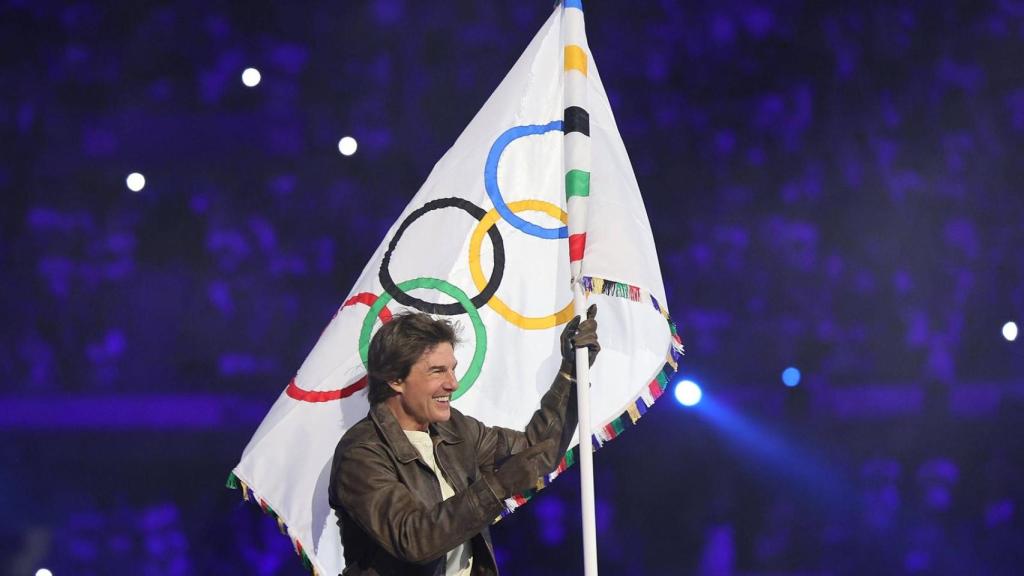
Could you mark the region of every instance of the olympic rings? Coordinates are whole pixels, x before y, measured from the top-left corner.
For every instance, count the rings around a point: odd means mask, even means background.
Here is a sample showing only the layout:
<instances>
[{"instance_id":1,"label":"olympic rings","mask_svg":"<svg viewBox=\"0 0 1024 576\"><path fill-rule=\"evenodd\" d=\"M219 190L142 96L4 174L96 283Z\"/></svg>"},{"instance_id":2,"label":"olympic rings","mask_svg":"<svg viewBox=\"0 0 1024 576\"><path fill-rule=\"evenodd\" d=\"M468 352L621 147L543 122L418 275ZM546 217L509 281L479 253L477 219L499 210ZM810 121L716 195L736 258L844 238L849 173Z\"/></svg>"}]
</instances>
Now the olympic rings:
<instances>
[{"instance_id":1,"label":"olympic rings","mask_svg":"<svg viewBox=\"0 0 1024 576\"><path fill-rule=\"evenodd\" d=\"M417 288L436 289L454 298L469 316L474 329L475 341L474 355L466 372L459 381L459 387L452 395L452 400L456 400L468 391L479 377L486 354L487 342L486 330L477 308L465 292L449 282L439 279L422 277L398 283L397 288L403 292ZM371 307L364 319L359 341L359 350L362 363L366 366L369 345L372 331L378 314L393 297L385 291Z\"/></svg>"},{"instance_id":2,"label":"olympic rings","mask_svg":"<svg viewBox=\"0 0 1024 576\"><path fill-rule=\"evenodd\" d=\"M572 300L559 312L545 316L535 317L525 316L511 310L496 294L486 303L508 322L521 328L533 330L550 328L565 323L573 317L573 305ZM486 283L481 264L481 246L484 234L488 232L501 215L496 209L491 209L479 223L472 235L469 247L469 265L472 278L478 288L483 287ZM543 212L566 223L568 219L567 213L558 206L548 202L539 200L523 200L510 203L508 206L510 210L516 213L523 211L536 211Z\"/></svg>"},{"instance_id":3,"label":"olympic rings","mask_svg":"<svg viewBox=\"0 0 1024 576\"><path fill-rule=\"evenodd\" d=\"M545 124L521 125L510 128L497 137L489 150L484 167L484 183L486 192L495 208L489 211L463 198L451 197L432 200L414 211L401 223L392 237L382 258L378 275L384 293L379 296L366 292L355 295L343 304L342 309L360 302L370 307L363 321L359 338L359 351L362 364L366 365L370 339L377 319L387 323L392 317L386 305L393 299L405 306L436 315L455 315L467 313L473 326L475 341L474 355L451 400L457 399L468 391L480 375L486 354L487 334L478 309L488 304L508 322L522 329L533 330L551 328L566 322L574 315L571 302L556 313L537 317L527 317L513 310L495 295L504 275L505 257L503 238L495 224L500 217L520 231L539 238L556 240L569 237L567 224L568 216L560 206L541 200L524 200L505 203L498 180L498 166L505 149L515 140L528 136L545 134L552 131L578 130L569 126L569 121L557 120ZM391 277L389 268L394 250L408 227L427 212L450 207L462 209L479 221L471 236L469 251L469 266L473 282L480 292L472 298L456 286L442 279L422 277L398 283ZM288 396L297 400L311 402L325 402L350 396L367 385L366 376L338 391L310 391L299 388L293 379L286 390ZM433 303L411 296L407 291L419 288L438 290L455 299L456 303L447 304ZM563 226L556 228L546 228L527 221L516 214L524 211L538 211L559 219ZM482 269L481 250L484 233L490 238L493 248L493 265L490 279L486 278Z\"/></svg>"},{"instance_id":4,"label":"olympic rings","mask_svg":"<svg viewBox=\"0 0 1024 576\"><path fill-rule=\"evenodd\" d=\"M290 381L286 389L286 394L293 399L313 403L318 403L341 399L348 397L367 386L367 378L365 375L355 382L340 389L327 391L306 390L299 387L296 383L294 378ZM373 306L378 299L377 295L363 291L351 297L342 305L339 311L358 303ZM386 306L380 306L376 315L383 324L391 320L392 314Z\"/></svg>"},{"instance_id":5,"label":"olympic rings","mask_svg":"<svg viewBox=\"0 0 1024 576\"><path fill-rule=\"evenodd\" d=\"M452 197L433 200L412 212L402 223L394 234L382 259L379 272L379 280L386 293L402 304L430 314L443 315L454 315L461 314L463 308L469 308L458 303L448 304L440 304L428 302L408 295L397 287L389 272L391 256L404 231L418 218L430 211L448 207L460 208L479 220L487 214L484 209L464 199ZM499 231L492 227L488 232L494 251L494 267L490 281L483 287L478 295L471 299L472 307L476 309L484 306L496 291L503 277L505 259L503 241Z\"/></svg>"},{"instance_id":6,"label":"olympic rings","mask_svg":"<svg viewBox=\"0 0 1024 576\"><path fill-rule=\"evenodd\" d=\"M489 151L485 164L484 175L485 190L501 217L511 225L525 233L544 239L568 238L568 226L557 228L545 228L529 222L516 215L505 203L498 182L497 172L500 159L506 147L517 139L527 136L541 134L556 130L561 132L563 125L562 120L556 120L544 125L525 125L512 127L504 132L497 138Z\"/></svg>"}]
</instances>

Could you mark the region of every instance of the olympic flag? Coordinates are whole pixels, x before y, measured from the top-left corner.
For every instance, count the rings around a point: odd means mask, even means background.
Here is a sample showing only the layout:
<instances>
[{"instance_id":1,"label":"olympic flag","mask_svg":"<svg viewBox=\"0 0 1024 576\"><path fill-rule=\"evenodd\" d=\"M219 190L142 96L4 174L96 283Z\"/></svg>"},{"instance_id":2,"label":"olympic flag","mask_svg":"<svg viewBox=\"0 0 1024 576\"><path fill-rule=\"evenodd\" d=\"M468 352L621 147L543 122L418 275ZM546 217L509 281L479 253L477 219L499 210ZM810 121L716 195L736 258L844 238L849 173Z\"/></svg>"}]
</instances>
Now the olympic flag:
<instances>
[{"instance_id":1,"label":"olympic flag","mask_svg":"<svg viewBox=\"0 0 1024 576\"><path fill-rule=\"evenodd\" d=\"M462 327L464 343L455 352L463 371L453 402L456 408L488 424L523 429L558 368L560 327L573 316L573 284L599 303L602 354L591 370L592 445L596 449L636 422L664 391L683 349L668 313L653 237L639 189L583 30L581 1L566 0L554 12L486 103L435 167L387 235L305 361L270 410L227 481L275 517L313 573L338 574L344 566L338 526L328 503L328 483L334 447L344 432L367 414L365 363L367 345L374 331L398 310L410 308L449 317ZM550 482L579 457L578 435L559 467L545 482ZM507 514L528 500L532 491L506 501Z\"/></svg>"}]
</instances>

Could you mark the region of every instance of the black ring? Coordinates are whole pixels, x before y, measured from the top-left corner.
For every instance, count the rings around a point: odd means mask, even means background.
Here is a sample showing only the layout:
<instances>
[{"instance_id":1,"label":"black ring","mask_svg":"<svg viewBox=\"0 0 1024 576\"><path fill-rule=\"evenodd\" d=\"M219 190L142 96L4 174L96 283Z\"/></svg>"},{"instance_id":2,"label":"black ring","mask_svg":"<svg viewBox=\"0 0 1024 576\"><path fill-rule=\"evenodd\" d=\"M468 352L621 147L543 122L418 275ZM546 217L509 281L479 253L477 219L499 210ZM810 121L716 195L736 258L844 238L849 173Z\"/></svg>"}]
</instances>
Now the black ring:
<instances>
[{"instance_id":1,"label":"black ring","mask_svg":"<svg viewBox=\"0 0 1024 576\"><path fill-rule=\"evenodd\" d=\"M390 275L389 270L391 255L403 233L414 221L428 212L444 208L453 207L462 209L479 221L485 217L487 212L482 208L465 199L452 197L432 200L411 213L401 224L390 241L381 262L379 273L379 279L383 288L393 299L401 304L430 314L451 316L466 313L461 303L442 304L428 302L414 297L400 290ZM470 300L479 309L485 306L498 289L503 276L505 260L503 241L497 226L491 226L487 233L490 239L494 251L492 272L488 282L480 293Z\"/></svg>"}]
</instances>

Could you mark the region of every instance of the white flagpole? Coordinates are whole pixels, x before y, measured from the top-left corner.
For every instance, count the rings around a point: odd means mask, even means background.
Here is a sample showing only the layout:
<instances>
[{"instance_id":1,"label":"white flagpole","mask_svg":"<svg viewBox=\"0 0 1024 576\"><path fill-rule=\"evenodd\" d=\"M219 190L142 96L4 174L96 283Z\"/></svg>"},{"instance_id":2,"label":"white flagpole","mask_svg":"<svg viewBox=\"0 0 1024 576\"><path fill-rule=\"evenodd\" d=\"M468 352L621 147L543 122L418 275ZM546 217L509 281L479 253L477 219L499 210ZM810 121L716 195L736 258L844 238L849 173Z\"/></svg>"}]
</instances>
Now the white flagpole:
<instances>
[{"instance_id":1,"label":"white flagpole","mask_svg":"<svg viewBox=\"0 0 1024 576\"><path fill-rule=\"evenodd\" d=\"M580 282L586 238L586 213L591 167L589 116L587 105L588 71L589 67L584 20L581 0L562 0L562 23L561 36L564 62L563 93L565 112L563 119L567 209L569 216L570 268L572 276L573 297L575 314L584 317L586 313L587 299ZM576 350L576 369L579 425L578 434L580 444L579 457L581 480L581 503L585 576L598 576L595 504L593 470L593 450L591 439L589 351L585 348Z\"/></svg>"},{"instance_id":2,"label":"white flagpole","mask_svg":"<svg viewBox=\"0 0 1024 576\"><path fill-rule=\"evenodd\" d=\"M593 447L591 441L589 359L589 352L587 348L576 349L577 392L580 448L579 454L584 562L584 576L598 576L596 529L595 500L593 469ZM586 297L577 281L574 285L574 308L577 315L586 315Z\"/></svg>"}]
</instances>

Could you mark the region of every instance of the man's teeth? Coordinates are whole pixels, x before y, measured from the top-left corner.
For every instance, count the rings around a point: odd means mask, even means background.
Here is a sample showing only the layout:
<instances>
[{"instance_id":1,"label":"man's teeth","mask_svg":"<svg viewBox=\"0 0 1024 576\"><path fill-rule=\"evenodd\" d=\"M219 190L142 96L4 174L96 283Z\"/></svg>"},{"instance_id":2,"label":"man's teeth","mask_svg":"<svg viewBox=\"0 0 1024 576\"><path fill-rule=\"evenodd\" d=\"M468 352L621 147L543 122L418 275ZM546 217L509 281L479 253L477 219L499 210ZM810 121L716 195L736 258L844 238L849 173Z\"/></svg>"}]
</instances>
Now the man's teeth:
<instances>
[{"instance_id":1,"label":"man's teeth","mask_svg":"<svg viewBox=\"0 0 1024 576\"><path fill-rule=\"evenodd\" d=\"M434 397L435 400L439 402L443 402L445 403L450 401L450 395L444 395L446 396L442 396Z\"/></svg>"}]
</instances>

